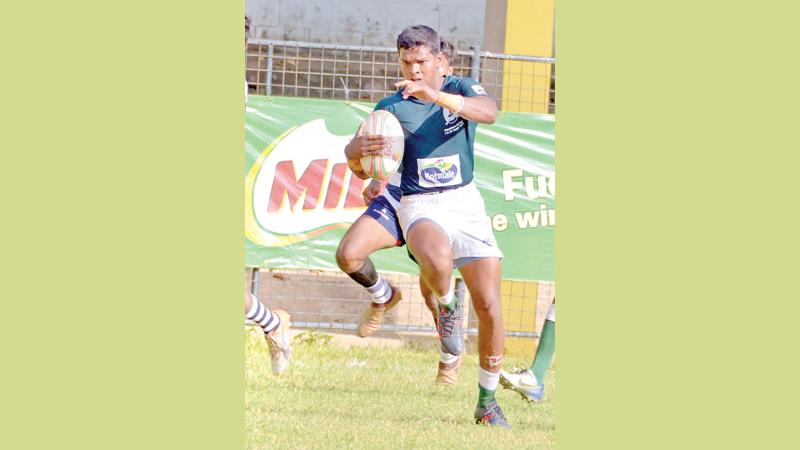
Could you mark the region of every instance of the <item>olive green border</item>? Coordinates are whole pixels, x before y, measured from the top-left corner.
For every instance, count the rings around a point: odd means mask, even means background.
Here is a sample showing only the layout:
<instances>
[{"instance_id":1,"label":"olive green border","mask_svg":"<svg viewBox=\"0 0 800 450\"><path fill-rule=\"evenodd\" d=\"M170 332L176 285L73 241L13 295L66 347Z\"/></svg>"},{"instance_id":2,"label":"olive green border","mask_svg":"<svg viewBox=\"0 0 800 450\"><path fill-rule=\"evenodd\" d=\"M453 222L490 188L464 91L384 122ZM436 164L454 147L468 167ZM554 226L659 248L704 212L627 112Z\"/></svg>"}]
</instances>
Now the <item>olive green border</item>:
<instances>
[{"instance_id":1,"label":"olive green border","mask_svg":"<svg viewBox=\"0 0 800 450\"><path fill-rule=\"evenodd\" d=\"M3 403L7 416L2 448L195 449L238 449L243 447L243 365L241 292L243 284L243 2L208 4L187 1L161 2L147 0L134 3L48 2L4 8L3 147L3 219L3 303L4 383Z\"/></svg>"},{"instance_id":2,"label":"olive green border","mask_svg":"<svg viewBox=\"0 0 800 450\"><path fill-rule=\"evenodd\" d=\"M795 7L770 4L677 1L659 5L630 1L557 3L557 164L558 175L557 284L559 302L558 359L558 449L780 448L786 446L791 410L769 402L781 401L795 381L786 367L798 340L784 335L796 327L796 312L783 311L784 303L796 306L797 246L789 244L797 231L796 97L788 92L797 90Z\"/></svg>"}]
</instances>

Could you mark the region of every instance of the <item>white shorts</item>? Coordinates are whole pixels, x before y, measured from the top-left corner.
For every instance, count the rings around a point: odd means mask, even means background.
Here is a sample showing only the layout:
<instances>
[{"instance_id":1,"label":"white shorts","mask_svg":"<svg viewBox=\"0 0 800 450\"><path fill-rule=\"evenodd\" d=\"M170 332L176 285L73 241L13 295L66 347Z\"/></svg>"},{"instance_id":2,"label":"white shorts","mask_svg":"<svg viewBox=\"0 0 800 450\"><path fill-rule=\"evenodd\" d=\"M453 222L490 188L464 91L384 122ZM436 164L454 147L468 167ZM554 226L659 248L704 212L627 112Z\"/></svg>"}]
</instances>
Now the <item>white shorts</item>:
<instances>
[{"instance_id":1,"label":"white shorts","mask_svg":"<svg viewBox=\"0 0 800 450\"><path fill-rule=\"evenodd\" d=\"M400 207L398 211L400 224L405 237L410 226L422 219L429 220L440 226L448 237L454 260L463 260L464 258L503 257L495 238L487 217L483 200L474 182L462 187L437 193L427 194L405 195L401 198Z\"/></svg>"}]
</instances>

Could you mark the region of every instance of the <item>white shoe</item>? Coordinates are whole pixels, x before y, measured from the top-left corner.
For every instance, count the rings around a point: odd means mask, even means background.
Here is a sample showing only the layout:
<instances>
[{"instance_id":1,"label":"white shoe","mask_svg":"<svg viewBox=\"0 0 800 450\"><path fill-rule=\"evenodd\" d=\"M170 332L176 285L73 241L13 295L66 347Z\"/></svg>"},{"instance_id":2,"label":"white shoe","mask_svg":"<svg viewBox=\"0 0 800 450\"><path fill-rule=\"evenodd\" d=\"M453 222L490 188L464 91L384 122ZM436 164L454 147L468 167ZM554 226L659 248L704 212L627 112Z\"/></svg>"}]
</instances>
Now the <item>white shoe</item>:
<instances>
[{"instance_id":1,"label":"white shoe","mask_svg":"<svg viewBox=\"0 0 800 450\"><path fill-rule=\"evenodd\" d=\"M503 370L500 371L500 384L507 388L515 391L521 395L526 401L538 401L542 399L544 385L540 384L532 372L528 369L517 369L510 373Z\"/></svg>"},{"instance_id":2,"label":"white shoe","mask_svg":"<svg viewBox=\"0 0 800 450\"><path fill-rule=\"evenodd\" d=\"M270 333L265 335L271 356L272 370L276 375L281 373L288 367L291 356L291 348L288 333L290 321L290 316L285 310L275 310L273 311L280 319L280 323L278 327Z\"/></svg>"}]
</instances>

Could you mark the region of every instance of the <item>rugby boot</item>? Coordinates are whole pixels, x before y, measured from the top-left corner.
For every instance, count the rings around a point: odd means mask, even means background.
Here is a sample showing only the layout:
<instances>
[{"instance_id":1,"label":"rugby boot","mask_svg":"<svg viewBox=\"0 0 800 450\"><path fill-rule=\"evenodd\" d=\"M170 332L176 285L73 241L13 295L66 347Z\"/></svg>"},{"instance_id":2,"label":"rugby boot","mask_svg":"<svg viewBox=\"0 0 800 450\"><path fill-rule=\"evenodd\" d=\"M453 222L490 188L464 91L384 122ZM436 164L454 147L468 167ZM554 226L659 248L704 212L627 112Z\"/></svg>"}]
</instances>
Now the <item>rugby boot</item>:
<instances>
[{"instance_id":1,"label":"rugby boot","mask_svg":"<svg viewBox=\"0 0 800 450\"><path fill-rule=\"evenodd\" d=\"M500 371L500 384L505 388L511 389L516 392L525 400L530 402L542 400L544 384L539 384L532 372L528 369L516 369L510 373L503 370Z\"/></svg>"},{"instance_id":2,"label":"rugby boot","mask_svg":"<svg viewBox=\"0 0 800 450\"><path fill-rule=\"evenodd\" d=\"M474 415L476 425L477 424L483 424L505 428L511 428L497 402L494 401L483 407L476 407Z\"/></svg>"},{"instance_id":3,"label":"rugby boot","mask_svg":"<svg viewBox=\"0 0 800 450\"><path fill-rule=\"evenodd\" d=\"M453 355L460 355L464 350L463 322L464 312L464 300L456 298L456 307L451 311L442 305L438 305L437 312L437 329L440 338L442 350Z\"/></svg>"},{"instance_id":4,"label":"rugby boot","mask_svg":"<svg viewBox=\"0 0 800 450\"><path fill-rule=\"evenodd\" d=\"M288 367L291 356L291 348L288 333L290 322L290 315L284 310L277 309L272 312L280 318L280 323L276 329L265 335L268 345L271 357L272 370L276 375L281 373Z\"/></svg>"},{"instance_id":5,"label":"rugby boot","mask_svg":"<svg viewBox=\"0 0 800 450\"><path fill-rule=\"evenodd\" d=\"M436 379L437 383L445 385L454 385L457 383L463 359L463 354L459 355L457 360L449 364L439 361Z\"/></svg>"},{"instance_id":6,"label":"rugby boot","mask_svg":"<svg viewBox=\"0 0 800 450\"><path fill-rule=\"evenodd\" d=\"M385 304L373 303L366 309L361 318L357 328L357 335L362 338L370 336L381 328L384 317L384 315L400 301L402 297L401 290L389 282L391 289L391 297Z\"/></svg>"}]
</instances>

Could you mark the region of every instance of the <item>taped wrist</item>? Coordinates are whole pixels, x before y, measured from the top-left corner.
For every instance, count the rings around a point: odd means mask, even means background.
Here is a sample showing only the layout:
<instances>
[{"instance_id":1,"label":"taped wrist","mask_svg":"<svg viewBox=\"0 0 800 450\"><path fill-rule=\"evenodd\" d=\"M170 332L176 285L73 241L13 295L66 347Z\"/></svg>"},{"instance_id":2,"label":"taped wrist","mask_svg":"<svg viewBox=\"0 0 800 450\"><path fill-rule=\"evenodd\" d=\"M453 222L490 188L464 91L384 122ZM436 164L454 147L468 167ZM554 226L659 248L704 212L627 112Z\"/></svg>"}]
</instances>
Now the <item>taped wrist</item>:
<instances>
[{"instance_id":1,"label":"taped wrist","mask_svg":"<svg viewBox=\"0 0 800 450\"><path fill-rule=\"evenodd\" d=\"M464 103L464 97L460 95L451 94L440 92L436 104L445 108L446 108L454 113L458 114L463 107Z\"/></svg>"},{"instance_id":2,"label":"taped wrist","mask_svg":"<svg viewBox=\"0 0 800 450\"><path fill-rule=\"evenodd\" d=\"M363 170L362 166L361 168L360 160L356 159L347 159L347 164L350 169L355 172L358 172Z\"/></svg>"}]
</instances>

